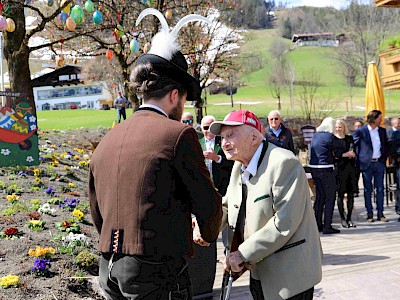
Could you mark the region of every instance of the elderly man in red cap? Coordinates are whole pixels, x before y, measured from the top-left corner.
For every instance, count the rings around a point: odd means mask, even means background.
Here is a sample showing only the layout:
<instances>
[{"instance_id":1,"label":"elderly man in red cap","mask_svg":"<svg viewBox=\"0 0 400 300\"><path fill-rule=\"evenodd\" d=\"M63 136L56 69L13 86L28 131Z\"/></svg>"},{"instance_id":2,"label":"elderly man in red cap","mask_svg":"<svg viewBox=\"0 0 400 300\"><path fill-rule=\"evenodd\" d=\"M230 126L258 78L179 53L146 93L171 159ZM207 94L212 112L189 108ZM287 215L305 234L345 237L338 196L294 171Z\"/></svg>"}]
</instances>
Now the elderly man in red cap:
<instances>
[{"instance_id":1,"label":"elderly man in red cap","mask_svg":"<svg viewBox=\"0 0 400 300\"><path fill-rule=\"evenodd\" d=\"M250 290L254 299L312 299L314 287L322 278L321 258L322 254L319 236L312 207L306 175L301 164L291 151L276 146L264 140L261 123L255 114L246 110L239 110L229 113L222 122L212 122L210 130L214 135L221 135L223 149L227 158L235 161L226 195L223 199L223 213L222 227L228 225L229 231L228 239L229 246L224 268L234 274L243 272L245 268L251 269Z\"/></svg>"}]
</instances>

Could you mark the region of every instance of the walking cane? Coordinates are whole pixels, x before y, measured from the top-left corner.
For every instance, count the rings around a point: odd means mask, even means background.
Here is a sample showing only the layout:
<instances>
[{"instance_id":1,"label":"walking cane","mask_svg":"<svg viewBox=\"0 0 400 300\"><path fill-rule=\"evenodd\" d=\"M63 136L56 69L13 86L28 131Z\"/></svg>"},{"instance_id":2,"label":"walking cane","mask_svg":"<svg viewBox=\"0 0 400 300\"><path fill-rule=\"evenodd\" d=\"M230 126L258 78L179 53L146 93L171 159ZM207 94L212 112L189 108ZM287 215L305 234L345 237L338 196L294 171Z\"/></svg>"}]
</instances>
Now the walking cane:
<instances>
[{"instance_id":1,"label":"walking cane","mask_svg":"<svg viewBox=\"0 0 400 300\"><path fill-rule=\"evenodd\" d=\"M233 279L232 273L230 272L225 271L222 284L220 300L229 300L232 287Z\"/></svg>"}]
</instances>

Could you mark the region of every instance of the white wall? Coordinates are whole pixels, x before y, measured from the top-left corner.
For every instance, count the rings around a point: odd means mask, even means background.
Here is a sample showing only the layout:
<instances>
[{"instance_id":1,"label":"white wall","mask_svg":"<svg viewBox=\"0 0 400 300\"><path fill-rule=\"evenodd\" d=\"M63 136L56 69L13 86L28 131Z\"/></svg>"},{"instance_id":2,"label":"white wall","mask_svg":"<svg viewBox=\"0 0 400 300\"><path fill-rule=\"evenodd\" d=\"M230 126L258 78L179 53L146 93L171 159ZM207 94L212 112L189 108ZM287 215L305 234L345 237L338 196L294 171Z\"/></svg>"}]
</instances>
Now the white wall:
<instances>
[{"instance_id":1,"label":"white wall","mask_svg":"<svg viewBox=\"0 0 400 300\"><path fill-rule=\"evenodd\" d=\"M56 108L61 109L68 109L68 106L75 103L79 108L98 109L100 108L99 101L112 98L111 94L100 84L79 84L77 85L73 84L71 85L67 85L52 87L53 86L37 87L33 88L35 104L36 104L36 110L41 111L45 103L50 104L50 109Z\"/></svg>"}]
</instances>

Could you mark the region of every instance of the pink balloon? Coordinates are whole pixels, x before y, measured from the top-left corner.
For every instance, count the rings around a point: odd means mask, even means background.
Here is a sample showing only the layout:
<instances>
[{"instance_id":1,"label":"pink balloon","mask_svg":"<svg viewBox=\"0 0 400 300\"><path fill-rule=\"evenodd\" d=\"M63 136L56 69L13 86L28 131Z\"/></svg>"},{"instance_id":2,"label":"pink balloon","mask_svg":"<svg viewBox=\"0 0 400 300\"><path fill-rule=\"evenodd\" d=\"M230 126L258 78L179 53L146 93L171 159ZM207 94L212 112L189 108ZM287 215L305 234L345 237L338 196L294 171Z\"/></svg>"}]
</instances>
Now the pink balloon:
<instances>
[{"instance_id":1,"label":"pink balloon","mask_svg":"<svg viewBox=\"0 0 400 300\"><path fill-rule=\"evenodd\" d=\"M5 17L1 16L0 17L0 31L1 31L5 30L7 26L7 22Z\"/></svg>"}]
</instances>

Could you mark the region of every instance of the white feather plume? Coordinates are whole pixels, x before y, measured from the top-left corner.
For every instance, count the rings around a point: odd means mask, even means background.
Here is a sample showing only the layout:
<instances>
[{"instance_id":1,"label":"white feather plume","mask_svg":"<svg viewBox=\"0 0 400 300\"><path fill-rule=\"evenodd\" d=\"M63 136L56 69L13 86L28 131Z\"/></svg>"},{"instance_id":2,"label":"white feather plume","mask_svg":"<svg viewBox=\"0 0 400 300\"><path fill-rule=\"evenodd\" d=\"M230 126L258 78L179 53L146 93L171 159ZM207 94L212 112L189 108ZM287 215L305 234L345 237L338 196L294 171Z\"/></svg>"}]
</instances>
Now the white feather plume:
<instances>
[{"instance_id":1,"label":"white feather plume","mask_svg":"<svg viewBox=\"0 0 400 300\"><path fill-rule=\"evenodd\" d=\"M154 54L162 57L168 60L171 60L172 56L178 51L180 50L180 45L177 43L176 36L171 35L169 32L161 31L160 31L153 37L150 51L147 53L152 54Z\"/></svg>"},{"instance_id":2,"label":"white feather plume","mask_svg":"<svg viewBox=\"0 0 400 300\"><path fill-rule=\"evenodd\" d=\"M172 35L176 37L179 31L182 27L188 23L198 21L208 23L206 24L211 24L211 21L205 17L195 14L190 14L180 19L171 32L171 36Z\"/></svg>"},{"instance_id":3,"label":"white feather plume","mask_svg":"<svg viewBox=\"0 0 400 300\"><path fill-rule=\"evenodd\" d=\"M180 29L185 25L190 22L200 21L205 23L211 24L210 20L202 16L195 14L191 14L180 19L176 25L170 33L168 24L161 12L155 9L151 8L147 8L140 13L136 22L136 27L144 17L150 14L156 16L159 20L161 24L162 29L153 37L150 51L147 53L157 55L162 57L168 60L170 60L175 53L180 50L180 46L177 42L177 35Z\"/></svg>"},{"instance_id":4,"label":"white feather plume","mask_svg":"<svg viewBox=\"0 0 400 300\"><path fill-rule=\"evenodd\" d=\"M153 8L147 8L140 13L136 21L136 26L138 26L142 19L148 15L151 15L149 14L156 16L159 20L161 24L163 32L164 31L170 32L169 31L169 27L167 22L165 18L161 12Z\"/></svg>"}]
</instances>

